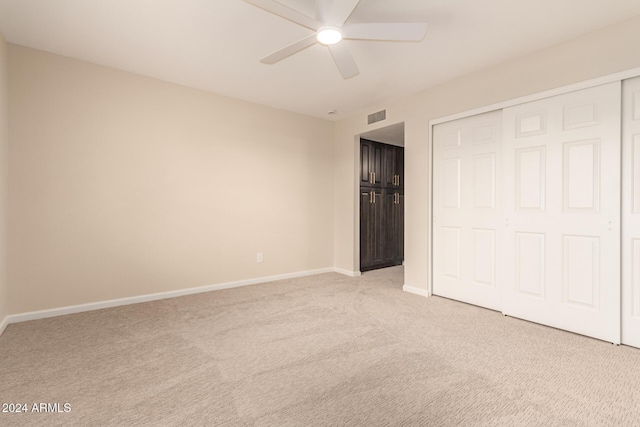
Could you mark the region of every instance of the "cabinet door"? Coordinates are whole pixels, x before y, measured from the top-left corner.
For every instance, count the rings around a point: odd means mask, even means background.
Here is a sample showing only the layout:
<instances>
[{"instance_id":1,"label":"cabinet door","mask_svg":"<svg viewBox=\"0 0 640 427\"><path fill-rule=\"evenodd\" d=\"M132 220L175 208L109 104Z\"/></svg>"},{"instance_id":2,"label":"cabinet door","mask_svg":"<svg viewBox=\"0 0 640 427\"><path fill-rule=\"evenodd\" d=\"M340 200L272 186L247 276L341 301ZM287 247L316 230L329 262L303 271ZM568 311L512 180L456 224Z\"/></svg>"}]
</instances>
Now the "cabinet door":
<instances>
[{"instance_id":1,"label":"cabinet door","mask_svg":"<svg viewBox=\"0 0 640 427\"><path fill-rule=\"evenodd\" d=\"M396 174L398 175L397 182L397 187L404 188L404 147L396 147ZM403 195L400 197L404 197Z\"/></svg>"},{"instance_id":2,"label":"cabinet door","mask_svg":"<svg viewBox=\"0 0 640 427\"><path fill-rule=\"evenodd\" d=\"M384 263L384 252L386 235L385 222L385 205L382 190L372 188L370 189L362 189L360 197L360 266L361 270Z\"/></svg>"},{"instance_id":3,"label":"cabinet door","mask_svg":"<svg viewBox=\"0 0 640 427\"><path fill-rule=\"evenodd\" d=\"M385 145L383 162L384 168L384 187L389 188L402 188L404 184L404 179L403 175L404 169L404 148L390 145Z\"/></svg>"},{"instance_id":4,"label":"cabinet door","mask_svg":"<svg viewBox=\"0 0 640 427\"><path fill-rule=\"evenodd\" d=\"M397 162L398 152L397 147L389 145L385 145L384 154L384 179L383 183L386 188L392 188L397 187L396 180L397 182Z\"/></svg>"},{"instance_id":5,"label":"cabinet door","mask_svg":"<svg viewBox=\"0 0 640 427\"><path fill-rule=\"evenodd\" d=\"M398 198L396 210L396 219L395 232L397 236L396 259L400 265L404 259L404 191L398 191Z\"/></svg>"},{"instance_id":6,"label":"cabinet door","mask_svg":"<svg viewBox=\"0 0 640 427\"><path fill-rule=\"evenodd\" d=\"M365 269L372 265L372 250L371 246L373 230L372 218L371 189L362 188L360 192L360 270Z\"/></svg>"},{"instance_id":7,"label":"cabinet door","mask_svg":"<svg viewBox=\"0 0 640 427\"><path fill-rule=\"evenodd\" d=\"M382 144L366 140L361 140L360 161L361 165L360 180L360 185L363 186L382 187L384 171L383 169L384 147Z\"/></svg>"},{"instance_id":8,"label":"cabinet door","mask_svg":"<svg viewBox=\"0 0 640 427\"><path fill-rule=\"evenodd\" d=\"M398 217L397 201L398 193L391 189L387 189L384 193L384 202L386 222L383 226L387 229L384 251L384 263L392 263L396 260L397 256L398 237L397 230L397 215Z\"/></svg>"},{"instance_id":9,"label":"cabinet door","mask_svg":"<svg viewBox=\"0 0 640 427\"><path fill-rule=\"evenodd\" d=\"M371 151L372 154L371 163L373 166L372 173L373 171L373 186L377 187L381 187L384 179L384 169L383 165L384 153L384 146L379 143L374 143L373 147ZM378 195L381 197L381 194Z\"/></svg>"},{"instance_id":10,"label":"cabinet door","mask_svg":"<svg viewBox=\"0 0 640 427\"><path fill-rule=\"evenodd\" d=\"M360 186L368 186L372 185L372 173L374 169L373 164L371 160L372 156L374 143L369 141L361 140L360 149Z\"/></svg>"},{"instance_id":11,"label":"cabinet door","mask_svg":"<svg viewBox=\"0 0 640 427\"><path fill-rule=\"evenodd\" d=\"M385 226L387 231L385 246L385 262L389 264L401 264L403 259L403 235L404 229L403 225L404 209L404 196L400 190L386 190L385 195L385 204L386 222Z\"/></svg>"}]
</instances>

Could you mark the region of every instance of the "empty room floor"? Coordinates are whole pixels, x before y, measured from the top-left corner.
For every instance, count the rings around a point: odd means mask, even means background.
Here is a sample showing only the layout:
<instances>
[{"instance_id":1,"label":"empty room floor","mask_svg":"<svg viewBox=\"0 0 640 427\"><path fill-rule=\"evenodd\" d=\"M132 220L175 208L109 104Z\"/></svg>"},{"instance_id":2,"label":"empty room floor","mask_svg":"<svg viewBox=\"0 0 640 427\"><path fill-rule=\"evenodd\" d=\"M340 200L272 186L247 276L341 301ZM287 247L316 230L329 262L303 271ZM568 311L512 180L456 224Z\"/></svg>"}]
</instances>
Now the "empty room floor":
<instances>
[{"instance_id":1,"label":"empty room floor","mask_svg":"<svg viewBox=\"0 0 640 427\"><path fill-rule=\"evenodd\" d=\"M402 292L403 268L397 267L369 272L356 279L332 273L9 325L0 339L0 400L4 403L27 403L28 413L0 413L0 425L217 425L240 426L337 425L543 425L547 426L636 425L640 417L640 350L612 344L508 317L496 312L437 297L425 298ZM69 403L70 412L31 412L33 403Z\"/></svg>"}]
</instances>

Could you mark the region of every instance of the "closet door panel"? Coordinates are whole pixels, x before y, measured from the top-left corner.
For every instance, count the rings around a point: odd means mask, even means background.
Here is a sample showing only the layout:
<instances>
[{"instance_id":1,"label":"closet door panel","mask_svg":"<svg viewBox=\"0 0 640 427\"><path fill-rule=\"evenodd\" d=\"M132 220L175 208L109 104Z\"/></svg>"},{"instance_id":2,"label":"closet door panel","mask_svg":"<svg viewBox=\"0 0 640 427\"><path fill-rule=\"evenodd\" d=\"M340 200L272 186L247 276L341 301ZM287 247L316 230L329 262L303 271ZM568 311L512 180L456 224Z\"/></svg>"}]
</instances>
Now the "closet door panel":
<instances>
[{"instance_id":1,"label":"closet door panel","mask_svg":"<svg viewBox=\"0 0 640 427\"><path fill-rule=\"evenodd\" d=\"M616 343L620 341L620 263L620 83L605 85L504 109L504 213L505 217L503 263L503 313Z\"/></svg>"},{"instance_id":2,"label":"closet door panel","mask_svg":"<svg viewBox=\"0 0 640 427\"><path fill-rule=\"evenodd\" d=\"M501 309L501 287L500 274L502 203L501 192L502 178L501 112L497 111L434 126L433 223L433 293L437 295L497 310Z\"/></svg>"},{"instance_id":3,"label":"closet door panel","mask_svg":"<svg viewBox=\"0 0 640 427\"><path fill-rule=\"evenodd\" d=\"M622 217L623 221L622 248L623 255L622 262L622 275L623 279L622 296L622 343L640 348L640 77L623 81L623 161L622 165L623 175L623 186Z\"/></svg>"}]
</instances>

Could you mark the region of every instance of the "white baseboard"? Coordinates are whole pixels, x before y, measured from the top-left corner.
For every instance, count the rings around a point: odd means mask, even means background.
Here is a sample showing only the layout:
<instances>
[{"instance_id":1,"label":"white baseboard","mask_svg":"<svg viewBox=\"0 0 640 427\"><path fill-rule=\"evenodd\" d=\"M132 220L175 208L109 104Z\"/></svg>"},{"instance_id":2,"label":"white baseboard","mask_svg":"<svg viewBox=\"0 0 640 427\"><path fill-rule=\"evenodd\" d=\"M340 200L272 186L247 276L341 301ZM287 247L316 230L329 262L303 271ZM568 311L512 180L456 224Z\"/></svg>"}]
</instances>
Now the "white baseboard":
<instances>
[{"instance_id":1,"label":"white baseboard","mask_svg":"<svg viewBox=\"0 0 640 427\"><path fill-rule=\"evenodd\" d=\"M0 321L0 335L2 335L2 334L8 325L9 323L9 318L8 316L6 317Z\"/></svg>"},{"instance_id":2,"label":"white baseboard","mask_svg":"<svg viewBox=\"0 0 640 427\"><path fill-rule=\"evenodd\" d=\"M328 268L264 277L193 288L157 293L125 298L109 300L84 304L30 312L11 315L4 319L2 325L40 319L108 308L147 302L213 291L233 288L269 282L291 278L295 278L331 272L335 272L335 268Z\"/></svg>"},{"instance_id":3,"label":"white baseboard","mask_svg":"<svg viewBox=\"0 0 640 427\"><path fill-rule=\"evenodd\" d=\"M402 289L406 292L419 295L425 297L430 297L429 292L425 289L413 287L406 284L404 284Z\"/></svg>"},{"instance_id":4,"label":"white baseboard","mask_svg":"<svg viewBox=\"0 0 640 427\"><path fill-rule=\"evenodd\" d=\"M345 275L351 277L357 277L361 276L361 272L359 271L351 271L339 268L333 268L333 271L337 273Z\"/></svg>"}]
</instances>

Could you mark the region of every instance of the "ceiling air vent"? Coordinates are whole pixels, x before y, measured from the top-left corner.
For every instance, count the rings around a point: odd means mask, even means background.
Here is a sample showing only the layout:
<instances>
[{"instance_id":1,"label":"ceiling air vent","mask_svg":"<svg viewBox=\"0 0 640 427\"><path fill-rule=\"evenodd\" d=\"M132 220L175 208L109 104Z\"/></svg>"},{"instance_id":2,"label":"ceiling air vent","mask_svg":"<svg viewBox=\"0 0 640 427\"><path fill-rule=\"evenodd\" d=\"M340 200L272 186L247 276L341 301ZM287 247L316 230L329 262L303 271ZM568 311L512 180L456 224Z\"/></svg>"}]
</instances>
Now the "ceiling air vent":
<instances>
[{"instance_id":1,"label":"ceiling air vent","mask_svg":"<svg viewBox=\"0 0 640 427\"><path fill-rule=\"evenodd\" d=\"M381 110L381 111L368 115L368 124L372 124L386 119L386 110Z\"/></svg>"}]
</instances>

